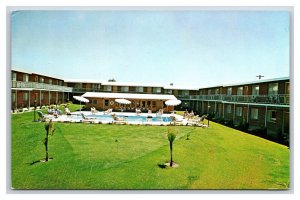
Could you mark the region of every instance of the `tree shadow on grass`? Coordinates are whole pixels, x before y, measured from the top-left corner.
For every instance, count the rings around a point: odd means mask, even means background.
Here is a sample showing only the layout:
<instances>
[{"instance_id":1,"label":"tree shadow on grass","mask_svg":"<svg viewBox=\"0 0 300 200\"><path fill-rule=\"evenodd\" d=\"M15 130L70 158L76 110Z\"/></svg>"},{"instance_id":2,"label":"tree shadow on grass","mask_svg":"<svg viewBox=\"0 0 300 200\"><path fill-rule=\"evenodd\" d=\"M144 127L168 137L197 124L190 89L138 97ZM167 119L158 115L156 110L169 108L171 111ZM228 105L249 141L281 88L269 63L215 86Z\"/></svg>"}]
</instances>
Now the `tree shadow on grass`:
<instances>
[{"instance_id":1,"label":"tree shadow on grass","mask_svg":"<svg viewBox=\"0 0 300 200\"><path fill-rule=\"evenodd\" d=\"M42 163L46 162L45 159L39 159L41 160L37 160L27 164L31 165L38 164L38 163ZM54 158L52 157L50 157L49 156L48 161L50 161Z\"/></svg>"}]
</instances>

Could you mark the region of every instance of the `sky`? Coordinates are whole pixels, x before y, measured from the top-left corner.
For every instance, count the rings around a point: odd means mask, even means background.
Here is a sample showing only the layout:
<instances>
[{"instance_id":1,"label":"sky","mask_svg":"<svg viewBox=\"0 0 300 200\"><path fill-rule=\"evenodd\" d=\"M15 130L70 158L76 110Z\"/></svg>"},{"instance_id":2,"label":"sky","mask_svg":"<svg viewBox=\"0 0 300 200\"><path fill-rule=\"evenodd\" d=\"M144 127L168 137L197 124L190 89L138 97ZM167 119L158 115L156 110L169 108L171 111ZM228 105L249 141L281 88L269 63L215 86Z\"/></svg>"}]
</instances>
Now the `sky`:
<instances>
[{"instance_id":1,"label":"sky","mask_svg":"<svg viewBox=\"0 0 300 200\"><path fill-rule=\"evenodd\" d=\"M109 11L32 11L16 11L11 14L11 64L12 68L43 74L56 76L65 79L81 79L105 81L112 78L120 82L128 82L158 84L166 86L171 83L179 87L200 87L252 81L258 80L257 75L263 75L267 79L289 76L290 64L290 13L286 11L224 11L190 10L172 11L168 10L150 11L137 10Z\"/></svg>"}]
</instances>

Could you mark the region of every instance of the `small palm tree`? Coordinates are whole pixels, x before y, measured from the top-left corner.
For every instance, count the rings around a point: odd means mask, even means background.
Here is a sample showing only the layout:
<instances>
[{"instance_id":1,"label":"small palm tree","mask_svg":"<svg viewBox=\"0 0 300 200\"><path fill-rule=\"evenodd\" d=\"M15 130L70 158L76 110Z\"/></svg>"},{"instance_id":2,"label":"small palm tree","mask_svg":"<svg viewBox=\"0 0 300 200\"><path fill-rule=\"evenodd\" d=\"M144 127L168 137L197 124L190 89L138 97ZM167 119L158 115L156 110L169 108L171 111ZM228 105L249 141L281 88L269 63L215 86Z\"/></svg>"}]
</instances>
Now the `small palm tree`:
<instances>
[{"instance_id":1,"label":"small palm tree","mask_svg":"<svg viewBox=\"0 0 300 200\"><path fill-rule=\"evenodd\" d=\"M53 133L54 134L55 129L51 119L48 124L47 122L45 125L46 135L44 143L45 147L46 153L45 161L47 162L49 160L48 153L48 137L50 133L52 137Z\"/></svg>"},{"instance_id":2,"label":"small palm tree","mask_svg":"<svg viewBox=\"0 0 300 200\"><path fill-rule=\"evenodd\" d=\"M173 158L172 154L173 148L173 143L176 137L176 134L174 132L170 132L170 130L168 130L168 138L170 146L170 154L171 158L170 163L170 167L174 166L173 165Z\"/></svg>"}]
</instances>

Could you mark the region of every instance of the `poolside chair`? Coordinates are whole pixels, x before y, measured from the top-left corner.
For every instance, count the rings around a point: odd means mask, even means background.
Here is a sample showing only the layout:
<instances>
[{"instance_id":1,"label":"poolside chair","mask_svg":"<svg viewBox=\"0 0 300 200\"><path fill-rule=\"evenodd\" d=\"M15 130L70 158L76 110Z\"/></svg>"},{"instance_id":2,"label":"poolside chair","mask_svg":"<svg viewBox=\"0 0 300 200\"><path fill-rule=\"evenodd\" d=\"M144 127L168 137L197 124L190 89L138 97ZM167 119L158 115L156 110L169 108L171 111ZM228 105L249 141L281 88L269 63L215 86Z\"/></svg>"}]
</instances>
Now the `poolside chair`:
<instances>
[{"instance_id":1,"label":"poolside chair","mask_svg":"<svg viewBox=\"0 0 300 200\"><path fill-rule=\"evenodd\" d=\"M128 123L125 118L116 116L115 114L110 115L113 117L115 125L116 124L127 124Z\"/></svg>"},{"instance_id":2,"label":"poolside chair","mask_svg":"<svg viewBox=\"0 0 300 200\"><path fill-rule=\"evenodd\" d=\"M207 126L203 124L205 123L203 123L206 116L204 115L200 117L198 116L197 116L191 119L188 119L187 124L187 125L196 126L204 127Z\"/></svg>"},{"instance_id":3,"label":"poolside chair","mask_svg":"<svg viewBox=\"0 0 300 200\"><path fill-rule=\"evenodd\" d=\"M136 113L138 116L141 112L141 109L140 108L136 108Z\"/></svg>"},{"instance_id":4,"label":"poolside chair","mask_svg":"<svg viewBox=\"0 0 300 200\"><path fill-rule=\"evenodd\" d=\"M44 122L49 120L54 117L50 115L47 115L41 112L42 111L37 111L39 117L38 121L43 121Z\"/></svg>"},{"instance_id":5,"label":"poolside chair","mask_svg":"<svg viewBox=\"0 0 300 200\"><path fill-rule=\"evenodd\" d=\"M71 113L68 107L66 107L65 110L65 114L67 115L71 115Z\"/></svg>"},{"instance_id":6,"label":"poolside chair","mask_svg":"<svg viewBox=\"0 0 300 200\"><path fill-rule=\"evenodd\" d=\"M94 114L98 112L95 107L92 107L91 109L91 113Z\"/></svg>"},{"instance_id":7,"label":"poolside chair","mask_svg":"<svg viewBox=\"0 0 300 200\"><path fill-rule=\"evenodd\" d=\"M156 114L157 115L162 115L163 113L163 109L159 109L158 113L157 111Z\"/></svg>"},{"instance_id":8,"label":"poolside chair","mask_svg":"<svg viewBox=\"0 0 300 200\"><path fill-rule=\"evenodd\" d=\"M95 117L86 117L82 112L81 115L83 119L81 121L83 122L94 123L96 119Z\"/></svg>"},{"instance_id":9,"label":"poolside chair","mask_svg":"<svg viewBox=\"0 0 300 200\"><path fill-rule=\"evenodd\" d=\"M111 107L110 109L109 109L105 111L104 110L104 114L110 114L112 111Z\"/></svg>"},{"instance_id":10,"label":"poolside chair","mask_svg":"<svg viewBox=\"0 0 300 200\"><path fill-rule=\"evenodd\" d=\"M171 120L170 124L173 125L183 125L183 120L181 119L176 118L176 117L172 115L170 116Z\"/></svg>"}]
</instances>

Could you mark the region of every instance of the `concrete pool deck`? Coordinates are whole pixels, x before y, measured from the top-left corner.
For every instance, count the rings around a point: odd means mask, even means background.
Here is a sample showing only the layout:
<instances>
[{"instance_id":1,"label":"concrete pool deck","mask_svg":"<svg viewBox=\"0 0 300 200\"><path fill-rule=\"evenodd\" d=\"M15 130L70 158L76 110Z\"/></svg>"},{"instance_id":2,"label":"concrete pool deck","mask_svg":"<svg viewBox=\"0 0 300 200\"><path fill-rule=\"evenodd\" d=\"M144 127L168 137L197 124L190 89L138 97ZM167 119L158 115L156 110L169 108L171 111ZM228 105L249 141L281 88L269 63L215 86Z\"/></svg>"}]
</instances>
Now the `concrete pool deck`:
<instances>
[{"instance_id":1,"label":"concrete pool deck","mask_svg":"<svg viewBox=\"0 0 300 200\"><path fill-rule=\"evenodd\" d=\"M176 125L185 125L189 124L187 119L183 119L183 116L175 114L165 114L159 115L151 113L142 113L138 114L131 112L113 112L109 114L104 114L104 112L101 112L93 113L89 111L75 111L77 112L72 112L71 115L59 115L57 118L53 117L52 120L54 122L86 123L101 124L120 124L141 125L159 125L157 126L166 125L170 125L175 122L173 121L163 121L164 118L168 118L172 116L175 117L176 121ZM146 117L147 121L135 121L127 120L126 117L130 117L131 116L139 116ZM124 120L114 120L112 116L114 114L117 116L124 117ZM162 119L159 121L151 121L153 120L151 119L157 117ZM97 117L101 117L102 116L108 119L97 119ZM82 114L87 117L83 118Z\"/></svg>"}]
</instances>

